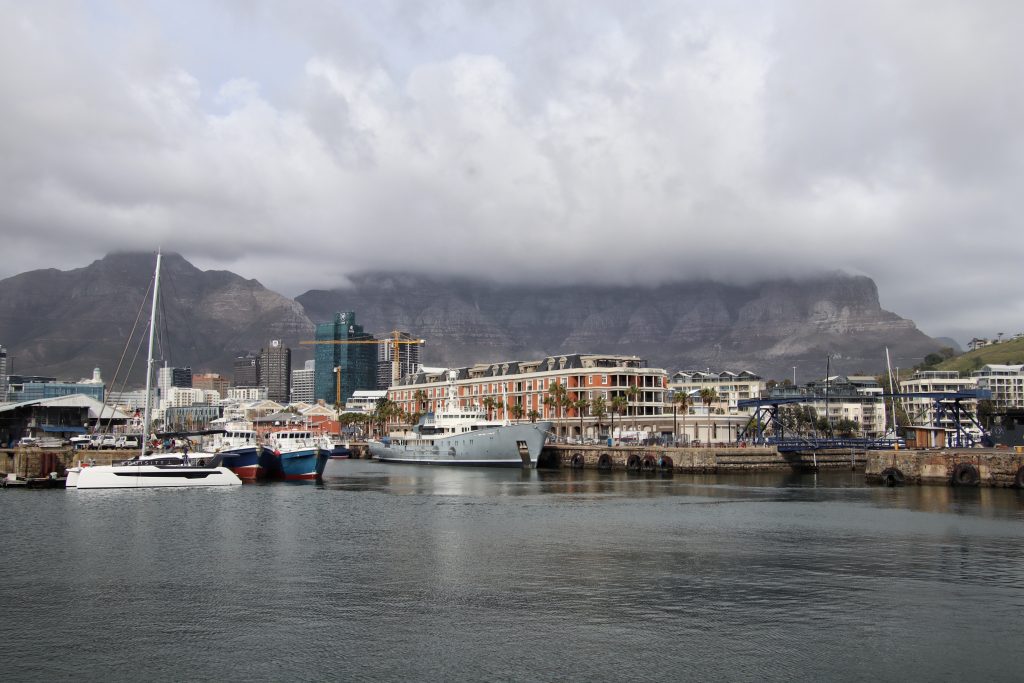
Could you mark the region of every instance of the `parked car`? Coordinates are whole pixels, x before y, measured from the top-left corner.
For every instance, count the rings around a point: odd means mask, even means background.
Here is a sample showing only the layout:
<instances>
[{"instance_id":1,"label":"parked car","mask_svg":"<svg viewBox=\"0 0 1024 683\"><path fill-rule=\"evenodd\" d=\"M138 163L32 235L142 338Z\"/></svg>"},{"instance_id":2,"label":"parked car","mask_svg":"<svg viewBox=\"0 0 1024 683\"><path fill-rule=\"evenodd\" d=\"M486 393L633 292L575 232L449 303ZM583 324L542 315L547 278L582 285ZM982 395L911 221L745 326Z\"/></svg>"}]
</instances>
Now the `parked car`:
<instances>
[{"instance_id":1,"label":"parked car","mask_svg":"<svg viewBox=\"0 0 1024 683\"><path fill-rule=\"evenodd\" d=\"M20 439L17 446L26 447L38 447L39 443L39 439L35 437L27 436Z\"/></svg>"},{"instance_id":2,"label":"parked car","mask_svg":"<svg viewBox=\"0 0 1024 683\"><path fill-rule=\"evenodd\" d=\"M89 435L82 435L71 437L69 441L71 446L76 449L87 448L91 443L92 437Z\"/></svg>"},{"instance_id":3,"label":"parked car","mask_svg":"<svg viewBox=\"0 0 1024 683\"><path fill-rule=\"evenodd\" d=\"M120 449L136 449L140 448L139 438L135 436L121 436L117 438L114 447Z\"/></svg>"},{"instance_id":4,"label":"parked car","mask_svg":"<svg viewBox=\"0 0 1024 683\"><path fill-rule=\"evenodd\" d=\"M104 435L99 439L97 447L101 449L112 449L117 447L117 438L113 435Z\"/></svg>"}]
</instances>

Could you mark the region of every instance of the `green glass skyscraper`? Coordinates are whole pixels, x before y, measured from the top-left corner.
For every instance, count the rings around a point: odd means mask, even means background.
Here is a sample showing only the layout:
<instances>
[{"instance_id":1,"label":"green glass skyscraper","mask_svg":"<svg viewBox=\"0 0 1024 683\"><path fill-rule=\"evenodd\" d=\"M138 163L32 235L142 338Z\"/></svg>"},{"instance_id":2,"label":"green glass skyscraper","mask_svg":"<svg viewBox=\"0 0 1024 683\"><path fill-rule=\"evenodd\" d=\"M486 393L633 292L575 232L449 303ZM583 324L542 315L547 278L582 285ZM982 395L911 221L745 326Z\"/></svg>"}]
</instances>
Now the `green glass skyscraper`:
<instances>
[{"instance_id":1,"label":"green glass skyscraper","mask_svg":"<svg viewBox=\"0 0 1024 683\"><path fill-rule=\"evenodd\" d=\"M335 369L340 367L340 400L342 404L357 390L368 390L376 388L377 345L371 343L353 344L340 343L336 344L316 344L315 351L314 397L332 405L337 401L337 381ZM316 342L371 341L375 338L364 332L362 326L355 324L355 312L337 312L333 321L316 324Z\"/></svg>"}]
</instances>

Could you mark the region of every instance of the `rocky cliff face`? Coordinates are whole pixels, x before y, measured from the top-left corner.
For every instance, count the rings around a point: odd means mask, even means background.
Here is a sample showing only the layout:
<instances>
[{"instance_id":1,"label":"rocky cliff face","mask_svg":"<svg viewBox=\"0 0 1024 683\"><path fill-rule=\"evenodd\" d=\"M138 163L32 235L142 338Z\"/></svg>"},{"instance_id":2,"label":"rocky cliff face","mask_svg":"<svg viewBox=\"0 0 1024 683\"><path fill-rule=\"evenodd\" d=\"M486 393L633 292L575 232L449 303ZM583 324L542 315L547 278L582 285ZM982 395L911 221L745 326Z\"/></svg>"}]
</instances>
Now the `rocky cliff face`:
<instances>
[{"instance_id":1,"label":"rocky cliff face","mask_svg":"<svg viewBox=\"0 0 1024 683\"><path fill-rule=\"evenodd\" d=\"M374 273L354 277L351 289L307 292L294 301L227 271L199 271L179 255L165 255L161 288L161 342L159 354L171 364L231 373L231 360L241 352L265 347L270 339L279 338L292 347L295 367L312 352L296 343L313 335L313 322L330 320L337 311L356 310L357 320L368 332L385 333L397 327L428 339L421 358L427 365L465 365L482 361L537 358L563 352L635 354L670 370L692 368L749 369L770 377L789 377L795 364L802 379L821 376L829 353L836 373L874 372L883 369L887 345L898 363L906 368L942 345L918 331L911 322L880 308L875 284L868 278L834 275L799 281L776 280L742 287L709 282L677 283L656 287L502 285L468 280ZM135 385L142 383L145 348L137 344L149 314L143 304L152 276L154 257L149 254L114 254L78 270L37 270L0 281L0 341L14 358L15 373L50 374L69 379L86 376L99 366L109 383L138 315L142 313L128 359L138 354L131 379Z\"/></svg>"},{"instance_id":2,"label":"rocky cliff face","mask_svg":"<svg viewBox=\"0 0 1024 683\"><path fill-rule=\"evenodd\" d=\"M132 366L129 388L144 383L145 343L139 344L149 318L149 308L145 305L156 259L152 254L112 254L83 268L67 271L49 269L24 273L0 282L0 338L15 360L15 373L48 374L67 379L89 376L93 367L100 367L109 386L133 329L135 341L127 351L124 367ZM271 338L281 338L291 345L310 336L313 326L298 303L264 288L257 280L246 280L228 271L201 271L176 254L163 255L158 328L160 343L156 355L174 365L230 372L232 359L240 353L265 347Z\"/></svg>"},{"instance_id":3,"label":"rocky cliff face","mask_svg":"<svg viewBox=\"0 0 1024 683\"><path fill-rule=\"evenodd\" d=\"M512 358L521 360L565 351L641 355L655 365L673 370L683 368L750 369L768 376L789 377L795 364L806 377L824 375L826 356L830 354L839 373L876 372L885 366L885 346L907 366L940 346L908 321L880 308L876 287L869 278L834 275L799 281L778 280L740 287L710 282L676 283L652 288L583 286L510 286L455 279L369 274L354 278L352 289L308 292L297 298L313 320L327 319L336 310L354 310L367 331L408 330L429 340L422 357L426 364L458 365Z\"/></svg>"}]
</instances>

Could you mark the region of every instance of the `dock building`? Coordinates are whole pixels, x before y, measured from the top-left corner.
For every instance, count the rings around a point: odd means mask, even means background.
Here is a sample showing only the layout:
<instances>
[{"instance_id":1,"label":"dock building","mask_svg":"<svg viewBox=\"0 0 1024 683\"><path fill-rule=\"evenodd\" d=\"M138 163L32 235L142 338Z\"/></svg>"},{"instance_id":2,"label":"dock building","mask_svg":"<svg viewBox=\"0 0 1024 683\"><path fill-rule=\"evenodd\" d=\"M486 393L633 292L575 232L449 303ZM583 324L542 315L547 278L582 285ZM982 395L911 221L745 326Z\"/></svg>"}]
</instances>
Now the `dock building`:
<instances>
[{"instance_id":1,"label":"dock building","mask_svg":"<svg viewBox=\"0 0 1024 683\"><path fill-rule=\"evenodd\" d=\"M620 397L627 402L623 414L615 418L618 425L634 426L635 431L654 430L656 421L644 418L662 418L663 423L668 375L664 369L648 367L647 361L635 356L586 354L567 354L547 357L539 360L486 363L455 369L457 396L462 406L483 408L495 419L554 419L559 437L596 438L611 422L611 401ZM409 415L437 410L446 399L448 388L447 369L427 368L407 377L388 389L388 397ZM605 414L598 423L591 407L596 399L605 405ZM565 404L559 405L551 388L555 383L564 387ZM577 407L569 402L586 401L590 405Z\"/></svg>"}]
</instances>

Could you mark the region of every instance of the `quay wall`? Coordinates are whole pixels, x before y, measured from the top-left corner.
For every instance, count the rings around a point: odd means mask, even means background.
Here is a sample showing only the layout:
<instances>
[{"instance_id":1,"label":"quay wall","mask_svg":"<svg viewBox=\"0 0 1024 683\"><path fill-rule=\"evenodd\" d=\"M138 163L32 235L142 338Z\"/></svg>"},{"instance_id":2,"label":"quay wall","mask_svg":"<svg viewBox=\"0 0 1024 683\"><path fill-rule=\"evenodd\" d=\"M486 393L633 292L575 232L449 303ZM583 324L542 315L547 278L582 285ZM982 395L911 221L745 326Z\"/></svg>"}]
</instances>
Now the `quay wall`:
<instances>
[{"instance_id":1,"label":"quay wall","mask_svg":"<svg viewBox=\"0 0 1024 683\"><path fill-rule=\"evenodd\" d=\"M132 457L138 451L120 450L77 450L70 448L48 449L16 447L18 448L0 449L0 477L12 473L26 477L45 477L52 471L62 472L64 468L75 465L80 461L87 461L99 465L106 465Z\"/></svg>"},{"instance_id":2,"label":"quay wall","mask_svg":"<svg viewBox=\"0 0 1024 683\"><path fill-rule=\"evenodd\" d=\"M1006 449L942 449L938 450L903 450L873 451L869 453L865 470L866 480L870 483L895 484L920 484L999 487L1024 487L1024 453Z\"/></svg>"},{"instance_id":3,"label":"quay wall","mask_svg":"<svg viewBox=\"0 0 1024 683\"><path fill-rule=\"evenodd\" d=\"M548 444L543 450L537 466L551 468L653 470L687 473L714 473L825 468L859 468L865 465L864 452L852 452L848 450L811 453L779 453L775 447L696 447L582 446L558 444Z\"/></svg>"}]
</instances>

